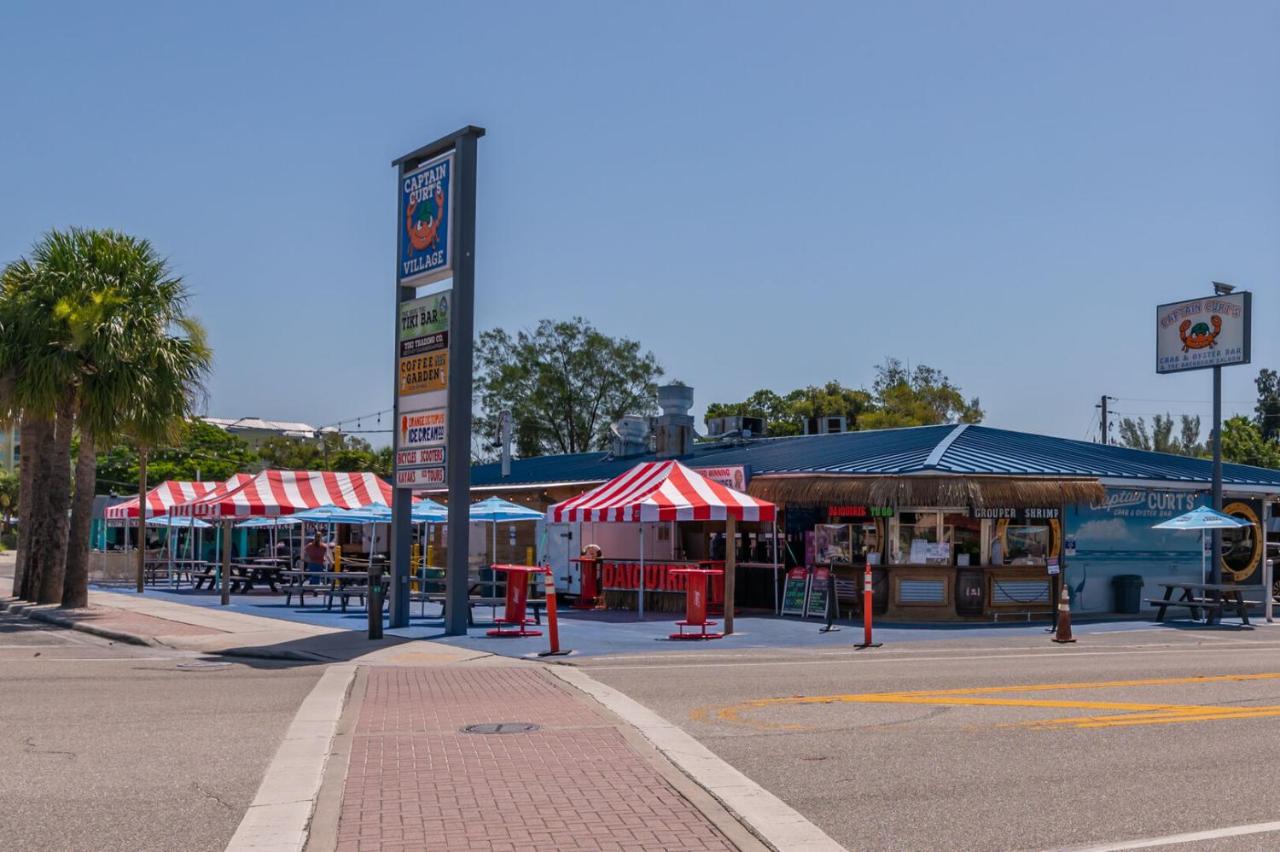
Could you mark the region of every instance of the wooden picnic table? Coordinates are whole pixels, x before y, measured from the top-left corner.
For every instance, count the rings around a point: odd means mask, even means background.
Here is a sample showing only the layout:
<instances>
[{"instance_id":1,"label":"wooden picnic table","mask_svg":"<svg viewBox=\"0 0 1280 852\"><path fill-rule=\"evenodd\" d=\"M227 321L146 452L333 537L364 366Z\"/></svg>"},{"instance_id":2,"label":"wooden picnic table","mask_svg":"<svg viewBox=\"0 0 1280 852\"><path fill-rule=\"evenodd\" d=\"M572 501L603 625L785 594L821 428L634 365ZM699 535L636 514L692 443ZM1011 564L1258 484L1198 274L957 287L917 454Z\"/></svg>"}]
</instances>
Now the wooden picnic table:
<instances>
[{"instance_id":1,"label":"wooden picnic table","mask_svg":"<svg viewBox=\"0 0 1280 852\"><path fill-rule=\"evenodd\" d=\"M1244 591L1262 591L1260 587L1235 584L1217 584L1185 581L1159 583L1165 590L1163 598L1146 600L1158 608L1156 622L1162 622L1169 607L1187 607L1192 617L1199 620L1201 610L1205 611L1207 624L1220 623L1223 607L1233 606L1243 625L1249 625L1247 607L1261 602L1245 600ZM1180 596L1174 600L1174 594L1180 590Z\"/></svg>"}]
</instances>

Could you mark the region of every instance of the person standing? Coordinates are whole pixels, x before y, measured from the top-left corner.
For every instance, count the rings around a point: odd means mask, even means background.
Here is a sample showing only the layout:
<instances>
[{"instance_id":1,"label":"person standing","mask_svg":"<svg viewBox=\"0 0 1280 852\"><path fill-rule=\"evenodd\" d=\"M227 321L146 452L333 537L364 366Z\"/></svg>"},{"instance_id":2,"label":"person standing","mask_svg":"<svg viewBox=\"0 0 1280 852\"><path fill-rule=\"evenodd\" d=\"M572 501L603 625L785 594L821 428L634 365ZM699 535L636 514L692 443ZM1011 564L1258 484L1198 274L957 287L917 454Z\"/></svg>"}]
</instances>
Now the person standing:
<instances>
[{"instance_id":1,"label":"person standing","mask_svg":"<svg viewBox=\"0 0 1280 852\"><path fill-rule=\"evenodd\" d=\"M310 542L303 549L304 570L310 573L324 571L329 560L329 547L324 541L321 533L317 531Z\"/></svg>"}]
</instances>

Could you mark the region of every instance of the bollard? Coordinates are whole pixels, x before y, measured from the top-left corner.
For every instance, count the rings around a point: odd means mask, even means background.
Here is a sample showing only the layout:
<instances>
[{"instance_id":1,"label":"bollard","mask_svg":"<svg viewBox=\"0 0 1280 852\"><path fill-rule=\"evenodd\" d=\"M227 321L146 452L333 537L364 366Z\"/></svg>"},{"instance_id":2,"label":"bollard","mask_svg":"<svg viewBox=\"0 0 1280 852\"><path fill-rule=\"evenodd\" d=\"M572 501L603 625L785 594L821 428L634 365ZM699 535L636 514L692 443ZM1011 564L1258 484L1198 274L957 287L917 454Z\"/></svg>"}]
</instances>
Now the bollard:
<instances>
[{"instance_id":1,"label":"bollard","mask_svg":"<svg viewBox=\"0 0 1280 852\"><path fill-rule=\"evenodd\" d=\"M865 565L863 599L864 642L853 647L860 649L880 647L883 643L873 643L872 638L873 608L873 582L871 565Z\"/></svg>"},{"instance_id":2,"label":"bollard","mask_svg":"<svg viewBox=\"0 0 1280 852\"><path fill-rule=\"evenodd\" d=\"M561 650L559 645L558 628L558 620L556 604L556 594L552 572L550 568L546 567L545 581L547 606L546 607L549 643L549 651L537 653L539 657L567 655L572 654L572 650Z\"/></svg>"},{"instance_id":3,"label":"bollard","mask_svg":"<svg viewBox=\"0 0 1280 852\"><path fill-rule=\"evenodd\" d=\"M835 632L840 631L839 627L834 625L837 607L836 604L836 586L834 570L829 569L827 576L827 589L826 622L824 627L820 629L819 633Z\"/></svg>"},{"instance_id":4,"label":"bollard","mask_svg":"<svg viewBox=\"0 0 1280 852\"><path fill-rule=\"evenodd\" d=\"M373 640L383 639L383 632L382 604L384 595L383 590L383 577L381 566L377 564L370 564L368 595L366 599L368 614L368 639Z\"/></svg>"},{"instance_id":5,"label":"bollard","mask_svg":"<svg viewBox=\"0 0 1280 852\"><path fill-rule=\"evenodd\" d=\"M420 548L420 544L415 543L411 546L410 561L410 573L412 578L410 588L412 593L416 593L420 591L419 584L420 568L419 564Z\"/></svg>"},{"instance_id":6,"label":"bollard","mask_svg":"<svg viewBox=\"0 0 1280 852\"><path fill-rule=\"evenodd\" d=\"M534 548L531 546L527 546L525 550L525 564L530 566L535 565L534 552Z\"/></svg>"}]
</instances>

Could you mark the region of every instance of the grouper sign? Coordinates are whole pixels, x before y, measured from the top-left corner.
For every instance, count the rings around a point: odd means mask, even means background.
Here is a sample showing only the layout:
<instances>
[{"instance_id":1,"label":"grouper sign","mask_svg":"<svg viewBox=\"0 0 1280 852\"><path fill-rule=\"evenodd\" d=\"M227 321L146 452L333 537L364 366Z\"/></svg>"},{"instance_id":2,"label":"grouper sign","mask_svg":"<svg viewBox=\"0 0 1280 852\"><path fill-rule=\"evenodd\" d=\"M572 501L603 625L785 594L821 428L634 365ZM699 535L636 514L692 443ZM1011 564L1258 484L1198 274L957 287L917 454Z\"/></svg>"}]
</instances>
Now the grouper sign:
<instances>
[{"instance_id":1,"label":"grouper sign","mask_svg":"<svg viewBox=\"0 0 1280 852\"><path fill-rule=\"evenodd\" d=\"M452 275L449 232L453 204L452 185L454 154L450 152L426 163L401 178L399 212L399 253L397 273L398 284L402 286L420 286Z\"/></svg>"}]
</instances>

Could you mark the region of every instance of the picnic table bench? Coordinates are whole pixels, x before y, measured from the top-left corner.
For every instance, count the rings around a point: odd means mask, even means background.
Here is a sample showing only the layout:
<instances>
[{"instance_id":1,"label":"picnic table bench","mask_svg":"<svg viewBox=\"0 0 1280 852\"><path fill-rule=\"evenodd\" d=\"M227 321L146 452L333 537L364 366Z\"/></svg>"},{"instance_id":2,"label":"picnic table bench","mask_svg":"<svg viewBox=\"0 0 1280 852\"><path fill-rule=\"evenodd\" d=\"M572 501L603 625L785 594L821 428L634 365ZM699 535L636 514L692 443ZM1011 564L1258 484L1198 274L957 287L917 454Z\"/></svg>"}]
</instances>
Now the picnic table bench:
<instances>
[{"instance_id":1,"label":"picnic table bench","mask_svg":"<svg viewBox=\"0 0 1280 852\"><path fill-rule=\"evenodd\" d=\"M335 597L340 601L341 610L345 613L350 597L357 597L363 605L368 592L369 571L308 571L286 570L279 574L289 582L286 588L286 605L289 605L293 594L298 594L301 605L305 606L305 593L311 592L318 598L322 593L326 599L326 609L331 610ZM318 580L321 582L308 582L312 580Z\"/></svg>"},{"instance_id":2,"label":"picnic table bench","mask_svg":"<svg viewBox=\"0 0 1280 852\"><path fill-rule=\"evenodd\" d=\"M1220 622L1224 607L1230 606L1234 608L1243 625L1249 625L1247 606L1260 605L1260 601L1245 600L1243 592L1262 591L1259 587L1243 586L1236 584L1219 584L1188 582L1167 582L1158 584L1165 588L1164 597L1157 599L1147 599L1146 602L1158 608L1156 622L1163 622L1168 609L1172 607L1184 607L1189 609L1192 618L1199 619L1201 609L1205 612L1206 622L1211 624ZM1182 594L1175 600L1173 596L1180 589Z\"/></svg>"}]
</instances>

